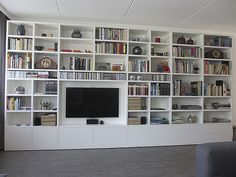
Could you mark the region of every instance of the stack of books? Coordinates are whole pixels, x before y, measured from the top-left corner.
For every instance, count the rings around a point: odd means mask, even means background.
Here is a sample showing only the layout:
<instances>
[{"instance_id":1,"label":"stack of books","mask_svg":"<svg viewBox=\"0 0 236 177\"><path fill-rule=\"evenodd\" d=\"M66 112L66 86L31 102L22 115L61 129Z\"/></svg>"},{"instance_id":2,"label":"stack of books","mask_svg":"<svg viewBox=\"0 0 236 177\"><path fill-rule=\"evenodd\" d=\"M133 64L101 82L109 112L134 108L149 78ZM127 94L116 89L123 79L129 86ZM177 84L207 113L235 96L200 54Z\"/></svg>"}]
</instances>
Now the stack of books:
<instances>
[{"instance_id":1,"label":"stack of books","mask_svg":"<svg viewBox=\"0 0 236 177\"><path fill-rule=\"evenodd\" d=\"M41 126L56 126L56 114L50 114L46 115L42 115L41 118Z\"/></svg>"},{"instance_id":2,"label":"stack of books","mask_svg":"<svg viewBox=\"0 0 236 177\"><path fill-rule=\"evenodd\" d=\"M145 100L141 98L129 98L128 101L128 110L143 110L145 107L145 103L144 102Z\"/></svg>"},{"instance_id":3,"label":"stack of books","mask_svg":"<svg viewBox=\"0 0 236 177\"><path fill-rule=\"evenodd\" d=\"M141 118L139 117L129 117L128 120L128 125L140 125L141 123Z\"/></svg>"}]
</instances>

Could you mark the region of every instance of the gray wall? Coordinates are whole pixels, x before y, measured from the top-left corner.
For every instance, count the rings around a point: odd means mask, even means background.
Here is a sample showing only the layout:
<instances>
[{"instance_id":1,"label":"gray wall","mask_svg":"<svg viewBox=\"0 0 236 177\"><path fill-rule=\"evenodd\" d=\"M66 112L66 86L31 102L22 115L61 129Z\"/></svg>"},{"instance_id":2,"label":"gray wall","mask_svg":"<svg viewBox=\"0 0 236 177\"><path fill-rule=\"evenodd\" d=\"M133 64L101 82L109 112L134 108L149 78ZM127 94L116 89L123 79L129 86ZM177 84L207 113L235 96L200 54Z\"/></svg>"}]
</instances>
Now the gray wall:
<instances>
[{"instance_id":1,"label":"gray wall","mask_svg":"<svg viewBox=\"0 0 236 177\"><path fill-rule=\"evenodd\" d=\"M4 148L4 91L5 85L4 87L5 79L5 49L6 31L6 22L8 19L0 10L0 150L3 150Z\"/></svg>"}]
</instances>

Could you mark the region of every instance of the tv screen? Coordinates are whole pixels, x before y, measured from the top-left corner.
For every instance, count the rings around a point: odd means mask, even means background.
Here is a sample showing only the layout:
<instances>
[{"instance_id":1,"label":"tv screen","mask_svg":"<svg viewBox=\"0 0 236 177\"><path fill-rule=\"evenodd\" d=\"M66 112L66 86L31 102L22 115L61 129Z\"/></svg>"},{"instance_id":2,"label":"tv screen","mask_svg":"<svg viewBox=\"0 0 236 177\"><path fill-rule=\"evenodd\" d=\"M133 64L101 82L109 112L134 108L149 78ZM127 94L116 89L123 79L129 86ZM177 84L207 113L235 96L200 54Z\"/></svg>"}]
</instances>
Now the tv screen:
<instances>
[{"instance_id":1,"label":"tv screen","mask_svg":"<svg viewBox=\"0 0 236 177\"><path fill-rule=\"evenodd\" d=\"M114 117L119 117L119 88L81 88L83 87L79 88L70 87L66 88L66 118L90 118L109 117L113 118Z\"/></svg>"}]
</instances>

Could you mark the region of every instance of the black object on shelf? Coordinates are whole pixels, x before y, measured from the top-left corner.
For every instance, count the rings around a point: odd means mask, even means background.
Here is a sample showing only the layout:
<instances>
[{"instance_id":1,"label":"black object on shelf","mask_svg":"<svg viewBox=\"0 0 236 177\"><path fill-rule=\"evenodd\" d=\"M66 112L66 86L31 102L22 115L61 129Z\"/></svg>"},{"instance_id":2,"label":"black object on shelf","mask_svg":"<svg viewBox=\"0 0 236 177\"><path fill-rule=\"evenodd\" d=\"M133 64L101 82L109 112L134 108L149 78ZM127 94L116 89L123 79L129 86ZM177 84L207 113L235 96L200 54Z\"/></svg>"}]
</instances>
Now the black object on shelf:
<instances>
[{"instance_id":1,"label":"black object on shelf","mask_svg":"<svg viewBox=\"0 0 236 177\"><path fill-rule=\"evenodd\" d=\"M20 24L19 26L18 24L17 31L17 35L25 35L26 32L25 27L24 25Z\"/></svg>"},{"instance_id":2,"label":"black object on shelf","mask_svg":"<svg viewBox=\"0 0 236 177\"><path fill-rule=\"evenodd\" d=\"M132 51L134 55L141 55L142 54L142 50L140 46L135 46Z\"/></svg>"},{"instance_id":3,"label":"black object on shelf","mask_svg":"<svg viewBox=\"0 0 236 177\"><path fill-rule=\"evenodd\" d=\"M86 119L86 124L99 124L99 120L97 119Z\"/></svg>"},{"instance_id":4,"label":"black object on shelf","mask_svg":"<svg viewBox=\"0 0 236 177\"><path fill-rule=\"evenodd\" d=\"M147 117L143 116L141 118L141 124L146 124L147 122Z\"/></svg>"},{"instance_id":5,"label":"black object on shelf","mask_svg":"<svg viewBox=\"0 0 236 177\"><path fill-rule=\"evenodd\" d=\"M183 35L177 39L177 44L185 44L186 42L186 40Z\"/></svg>"}]
</instances>

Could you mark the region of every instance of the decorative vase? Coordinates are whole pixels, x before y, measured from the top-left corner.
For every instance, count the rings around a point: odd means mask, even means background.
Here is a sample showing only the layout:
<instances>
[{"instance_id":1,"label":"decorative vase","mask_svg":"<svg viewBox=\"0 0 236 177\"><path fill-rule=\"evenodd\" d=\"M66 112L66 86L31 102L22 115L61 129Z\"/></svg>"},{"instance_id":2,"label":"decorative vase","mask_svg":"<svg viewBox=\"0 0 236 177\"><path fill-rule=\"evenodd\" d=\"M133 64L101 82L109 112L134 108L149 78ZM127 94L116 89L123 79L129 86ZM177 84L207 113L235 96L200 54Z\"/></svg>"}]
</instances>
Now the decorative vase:
<instances>
[{"instance_id":1,"label":"decorative vase","mask_svg":"<svg viewBox=\"0 0 236 177\"><path fill-rule=\"evenodd\" d=\"M75 29L75 31L74 29L71 35L72 38L82 38L82 35L79 29Z\"/></svg>"},{"instance_id":2,"label":"decorative vase","mask_svg":"<svg viewBox=\"0 0 236 177\"><path fill-rule=\"evenodd\" d=\"M134 55L141 55L142 54L142 50L141 47L137 46L135 47L134 47L132 51Z\"/></svg>"},{"instance_id":3,"label":"decorative vase","mask_svg":"<svg viewBox=\"0 0 236 177\"><path fill-rule=\"evenodd\" d=\"M177 44L185 44L186 42L186 40L183 35L177 39Z\"/></svg>"},{"instance_id":4,"label":"decorative vase","mask_svg":"<svg viewBox=\"0 0 236 177\"><path fill-rule=\"evenodd\" d=\"M193 45L194 43L192 39L191 40L191 36L190 39L188 39L186 43L190 45Z\"/></svg>"},{"instance_id":5,"label":"decorative vase","mask_svg":"<svg viewBox=\"0 0 236 177\"><path fill-rule=\"evenodd\" d=\"M25 26L21 24L19 26L18 24L17 31L17 35L25 35L26 29L25 31Z\"/></svg>"}]
</instances>

